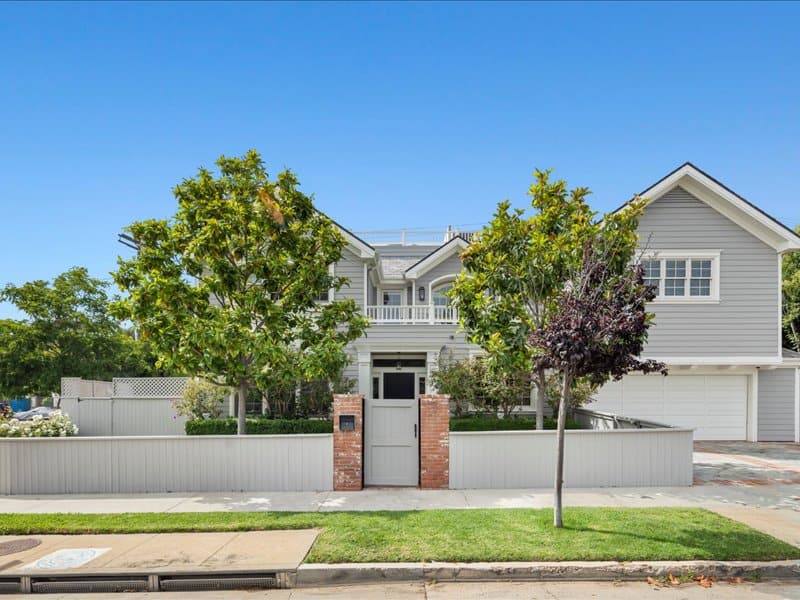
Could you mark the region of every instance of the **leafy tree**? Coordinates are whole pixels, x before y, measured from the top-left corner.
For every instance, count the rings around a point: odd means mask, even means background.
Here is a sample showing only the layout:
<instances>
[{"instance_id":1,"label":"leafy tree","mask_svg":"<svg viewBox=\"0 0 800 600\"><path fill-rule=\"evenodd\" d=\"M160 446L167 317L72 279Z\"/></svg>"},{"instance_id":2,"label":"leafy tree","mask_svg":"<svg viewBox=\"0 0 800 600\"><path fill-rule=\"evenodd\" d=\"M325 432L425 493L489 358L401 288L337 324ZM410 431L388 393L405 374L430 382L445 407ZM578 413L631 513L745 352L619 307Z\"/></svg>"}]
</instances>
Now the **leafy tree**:
<instances>
[{"instance_id":1,"label":"leafy tree","mask_svg":"<svg viewBox=\"0 0 800 600\"><path fill-rule=\"evenodd\" d=\"M667 373L665 366L655 361L638 359L647 340L647 332L652 316L646 312L646 303L654 298L654 289L644 284L642 268L629 266L636 250L629 233L635 232L637 206L606 217L585 241L581 263L557 294L557 309L546 326L532 332L531 341L539 351L535 359L537 366L556 371L561 377L561 395L559 404L557 428L557 454L555 478L554 527L562 527L562 499L564 436L567 408L570 404L573 386L578 378L586 378L591 384L599 386L611 379L618 379L632 371Z\"/></svg>"},{"instance_id":2,"label":"leafy tree","mask_svg":"<svg viewBox=\"0 0 800 600\"><path fill-rule=\"evenodd\" d=\"M800 351L800 252L783 255L782 267L783 315L784 345L796 351ZM800 235L800 225L795 229Z\"/></svg>"},{"instance_id":3,"label":"leafy tree","mask_svg":"<svg viewBox=\"0 0 800 600\"><path fill-rule=\"evenodd\" d=\"M504 417L509 416L515 406L521 404L521 400L529 396L531 383L528 371L519 370L510 372L494 367L483 357L474 357L463 360L444 360L440 357L438 368L433 374L433 382L439 391L449 395L455 402L455 415L460 418L465 412L465 403L469 403L480 413L497 413L498 409L502 411Z\"/></svg>"},{"instance_id":4,"label":"leafy tree","mask_svg":"<svg viewBox=\"0 0 800 600\"><path fill-rule=\"evenodd\" d=\"M464 270L455 281L450 296L469 340L485 349L492 368L510 375L519 372L530 372L537 389L536 405L537 428L542 429L547 385L545 370L533 360L539 349L531 343L531 333L546 326L557 307L555 300L559 289L567 275L580 261L583 242L592 227L593 214L584 200L589 191L586 187L568 191L565 181L550 182L550 171L536 170L534 183L529 190L533 214L527 217L524 210L512 209L508 201L500 202L491 222L462 254Z\"/></svg>"},{"instance_id":5,"label":"leafy tree","mask_svg":"<svg viewBox=\"0 0 800 600\"><path fill-rule=\"evenodd\" d=\"M312 199L299 191L297 176L286 170L270 181L259 153L252 150L240 158L220 157L217 176L203 167L194 178L185 180L173 190L179 206L173 219L136 222L127 229L139 248L136 257L120 261L113 279L129 295L115 306L116 314L133 321L152 344L161 364L231 386L238 389L238 433L244 435L247 390L250 385L265 389L289 381L319 379L340 371L348 360L343 346L361 335L367 324L352 300L339 300L322 304L316 301L328 288L340 289L348 280L329 274L328 266L340 259L346 242L333 223L314 208Z\"/></svg>"},{"instance_id":6,"label":"leafy tree","mask_svg":"<svg viewBox=\"0 0 800 600\"><path fill-rule=\"evenodd\" d=\"M109 379L115 376L127 376L147 374L152 366L148 361L147 351L122 329L109 310L109 299L104 281L89 276L85 268L75 267L59 275L51 282L36 280L19 285L8 284L0 292L0 300L13 303L26 316L21 320L7 319L0 321L0 394L7 397L21 395L44 396L60 390L60 378L66 376L79 376L91 379Z\"/></svg>"}]
</instances>

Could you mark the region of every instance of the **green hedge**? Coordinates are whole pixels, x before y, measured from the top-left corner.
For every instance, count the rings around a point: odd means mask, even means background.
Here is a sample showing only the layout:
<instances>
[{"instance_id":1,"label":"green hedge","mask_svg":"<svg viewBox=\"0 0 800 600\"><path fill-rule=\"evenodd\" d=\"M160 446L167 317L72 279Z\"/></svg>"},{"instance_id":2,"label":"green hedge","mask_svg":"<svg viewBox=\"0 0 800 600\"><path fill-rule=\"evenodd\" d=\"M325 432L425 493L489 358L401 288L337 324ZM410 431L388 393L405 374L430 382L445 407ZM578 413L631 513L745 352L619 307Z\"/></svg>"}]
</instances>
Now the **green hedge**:
<instances>
[{"instance_id":1,"label":"green hedge","mask_svg":"<svg viewBox=\"0 0 800 600\"><path fill-rule=\"evenodd\" d=\"M478 416L450 418L450 431L500 431L523 430L535 430L536 426L535 419L520 417L503 418ZM547 431L556 429L556 419L550 418L544 418L544 427ZM567 418L566 429L581 429L581 427L575 420Z\"/></svg>"},{"instance_id":2,"label":"green hedge","mask_svg":"<svg viewBox=\"0 0 800 600\"><path fill-rule=\"evenodd\" d=\"M246 418L246 434L304 434L333 433L333 420L303 419L284 419ZM185 429L187 435L234 435L237 431L237 418L227 418L225 419L191 420L186 422Z\"/></svg>"}]
</instances>

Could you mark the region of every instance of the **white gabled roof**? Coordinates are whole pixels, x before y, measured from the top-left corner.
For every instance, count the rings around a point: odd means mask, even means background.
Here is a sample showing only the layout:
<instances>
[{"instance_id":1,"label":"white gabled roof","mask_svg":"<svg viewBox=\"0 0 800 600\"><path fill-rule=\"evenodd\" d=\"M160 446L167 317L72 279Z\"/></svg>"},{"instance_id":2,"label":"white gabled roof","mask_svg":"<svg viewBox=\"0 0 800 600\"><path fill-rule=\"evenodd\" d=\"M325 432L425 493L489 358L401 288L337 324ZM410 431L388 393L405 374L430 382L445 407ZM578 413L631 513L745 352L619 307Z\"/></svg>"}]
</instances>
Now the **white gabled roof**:
<instances>
[{"instance_id":1,"label":"white gabled roof","mask_svg":"<svg viewBox=\"0 0 800 600\"><path fill-rule=\"evenodd\" d=\"M333 223L343 235L350 246L358 251L357 254L362 258L375 258L375 249L370 245L348 230L332 219L331 220Z\"/></svg>"},{"instance_id":2,"label":"white gabled roof","mask_svg":"<svg viewBox=\"0 0 800 600\"><path fill-rule=\"evenodd\" d=\"M678 185L780 253L796 250L800 250L800 237L793 231L715 179L692 164L687 162L644 191L639 195L649 202L656 200Z\"/></svg>"},{"instance_id":3,"label":"white gabled roof","mask_svg":"<svg viewBox=\"0 0 800 600\"><path fill-rule=\"evenodd\" d=\"M416 279L445 260L455 252L459 252L470 245L463 237L456 236L435 250L406 269L405 274L405 279Z\"/></svg>"}]
</instances>

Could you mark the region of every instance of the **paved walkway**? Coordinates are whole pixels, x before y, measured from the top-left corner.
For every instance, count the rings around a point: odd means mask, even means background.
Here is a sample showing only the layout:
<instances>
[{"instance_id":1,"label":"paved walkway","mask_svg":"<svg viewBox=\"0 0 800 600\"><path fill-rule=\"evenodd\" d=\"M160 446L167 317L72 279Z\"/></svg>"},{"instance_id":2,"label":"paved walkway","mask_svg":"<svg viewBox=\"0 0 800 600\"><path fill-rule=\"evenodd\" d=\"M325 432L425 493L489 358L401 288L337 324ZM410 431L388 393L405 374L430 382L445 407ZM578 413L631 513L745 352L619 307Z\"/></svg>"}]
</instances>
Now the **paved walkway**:
<instances>
[{"instance_id":1,"label":"paved walkway","mask_svg":"<svg viewBox=\"0 0 800 600\"><path fill-rule=\"evenodd\" d=\"M800 584L768 582L756 584L748 583L740 584L718 583L708 590L696 584L684 584L676 588L653 587L645 583L582 582L550 583L528 582L481 582L477 583L433 583L391 584L298 589L292 590L189 592L181 593L91 594L92 600L160 600L168 596L172 600L319 600L331 598L353 600L459 600L581 600L589 598L600 600L639 600L643 598L686 600L757 600L800 599ZM75 600L75 594L48 594L35 597L50 600Z\"/></svg>"},{"instance_id":2,"label":"paved walkway","mask_svg":"<svg viewBox=\"0 0 800 600\"><path fill-rule=\"evenodd\" d=\"M49 576L90 574L95 575L130 573L200 573L216 570L249 572L254 571L293 571L301 564L319 532L313 529L290 531L263 531L249 532L79 535L0 536L0 544L16 540L35 539L42 543L32 548L0 557L0 576L25 575Z\"/></svg>"}]
</instances>

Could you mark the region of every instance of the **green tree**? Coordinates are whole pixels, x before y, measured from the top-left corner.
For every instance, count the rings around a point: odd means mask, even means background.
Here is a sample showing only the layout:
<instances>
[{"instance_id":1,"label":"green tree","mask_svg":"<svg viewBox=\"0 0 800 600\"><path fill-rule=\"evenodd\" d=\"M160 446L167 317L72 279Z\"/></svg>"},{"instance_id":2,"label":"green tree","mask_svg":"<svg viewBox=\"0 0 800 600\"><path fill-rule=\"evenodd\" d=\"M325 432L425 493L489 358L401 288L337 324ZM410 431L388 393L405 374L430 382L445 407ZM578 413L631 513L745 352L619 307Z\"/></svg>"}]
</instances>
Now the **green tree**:
<instances>
[{"instance_id":1,"label":"green tree","mask_svg":"<svg viewBox=\"0 0 800 600\"><path fill-rule=\"evenodd\" d=\"M7 396L27 395L44 396L60 390L60 378L66 376L78 376L91 379L109 379L115 376L138 375L149 373L151 367L146 350L122 329L109 310L109 299L106 285L102 280L90 277L86 268L75 267L57 276L52 282L37 280L18 285L8 284L0 291L0 300L12 303L25 315L21 320L7 319L0 321L0 395Z\"/></svg>"},{"instance_id":2,"label":"green tree","mask_svg":"<svg viewBox=\"0 0 800 600\"><path fill-rule=\"evenodd\" d=\"M312 199L299 191L297 178L289 171L281 172L274 181L269 179L260 155L252 150L240 158L222 156L217 162L217 175L202 167L196 177L185 180L173 190L179 206L173 219L140 221L127 228L139 249L135 258L120 261L113 278L128 295L115 306L117 315L135 322L164 365L238 389L238 433L245 434L245 405L249 385L263 389L298 379L315 380L340 371L347 361L344 345L360 336L367 325L352 299L321 303L316 300L329 288L340 289L348 280L329 273L329 265L339 260L346 242L331 220L314 209Z\"/></svg>"},{"instance_id":3,"label":"green tree","mask_svg":"<svg viewBox=\"0 0 800 600\"><path fill-rule=\"evenodd\" d=\"M621 211L605 216L602 221L593 220L591 226L583 232L584 238L581 259L558 288L555 297L555 309L546 325L535 330L530 337L532 345L537 349L534 359L537 367L557 372L561 380L561 394L558 408L554 506L554 526L562 527L562 497L565 424L568 408L572 403L572 390L580 378L586 378L592 385L600 386L612 378L617 379L632 371L652 372L660 371L666 374L665 365L654 361L638 359L647 340L648 329L653 315L646 313L647 303L654 298L654 289L645 285L641 266L634 266L637 242L637 219L643 205L637 200Z\"/></svg>"},{"instance_id":4,"label":"green tree","mask_svg":"<svg viewBox=\"0 0 800 600\"><path fill-rule=\"evenodd\" d=\"M784 345L796 351L800 351L800 252L787 254L783 256L782 268L783 316ZM795 229L800 235L800 225Z\"/></svg>"},{"instance_id":5,"label":"green tree","mask_svg":"<svg viewBox=\"0 0 800 600\"><path fill-rule=\"evenodd\" d=\"M555 299L559 288L572 268L579 263L583 241L592 226L592 212L584 200L589 190L582 187L569 192L565 181L550 182L550 171L536 170L534 183L529 190L533 214L527 216L522 209L512 209L508 200L499 204L491 222L462 254L464 270L455 281L450 295L469 340L486 350L491 367L509 375L521 372L529 372L537 388L536 405L537 429L543 428L546 387L546 371L535 365L533 359L538 350L531 344L530 333L546 325L556 308Z\"/></svg>"}]
</instances>

